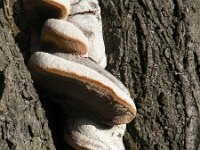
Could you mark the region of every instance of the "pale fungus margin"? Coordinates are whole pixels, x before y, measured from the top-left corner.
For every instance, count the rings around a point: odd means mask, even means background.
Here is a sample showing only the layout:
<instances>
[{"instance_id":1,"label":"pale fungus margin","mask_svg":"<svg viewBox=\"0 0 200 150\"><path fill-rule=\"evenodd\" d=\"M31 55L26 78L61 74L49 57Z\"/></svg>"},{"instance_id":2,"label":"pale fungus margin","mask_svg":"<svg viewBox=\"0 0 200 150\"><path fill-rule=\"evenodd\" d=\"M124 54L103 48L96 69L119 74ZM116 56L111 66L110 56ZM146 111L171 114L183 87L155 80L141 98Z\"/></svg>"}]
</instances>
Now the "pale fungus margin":
<instances>
[{"instance_id":1,"label":"pale fungus margin","mask_svg":"<svg viewBox=\"0 0 200 150\"><path fill-rule=\"evenodd\" d=\"M56 50L59 51L78 54L83 55L88 55L89 47L88 39L85 36L82 31L71 23L63 20L55 19L48 19L43 26L41 33L41 39L40 39L42 43L48 45L54 49L58 49Z\"/></svg>"},{"instance_id":2,"label":"pale fungus margin","mask_svg":"<svg viewBox=\"0 0 200 150\"><path fill-rule=\"evenodd\" d=\"M100 11L100 7L97 0L24 0L24 4L26 15L31 27L32 35L32 40L30 48L32 54L29 60L28 65L33 78L38 84L58 94L63 97L63 101L56 102L65 107L68 106L77 111L77 115L73 116L67 116L65 124L64 134L66 142L76 149L97 150L125 150L122 138L126 128L126 124L132 121L136 114L136 107L126 87L116 78L104 69L107 64L105 49L102 32L102 27ZM66 109L64 113L68 114Z\"/></svg>"},{"instance_id":3,"label":"pale fungus margin","mask_svg":"<svg viewBox=\"0 0 200 150\"><path fill-rule=\"evenodd\" d=\"M26 12L28 16L29 17L33 17L34 14L39 15L39 17L45 16L45 18L54 18L63 19L67 19L68 16L70 12L70 1L68 0L24 0L24 7ZM30 16L31 14L32 16Z\"/></svg>"},{"instance_id":4,"label":"pale fungus margin","mask_svg":"<svg viewBox=\"0 0 200 150\"><path fill-rule=\"evenodd\" d=\"M36 74L35 79L40 83L45 86L46 85L50 90L54 90L54 86L59 87L57 92L64 96L66 95L73 99L73 103L78 104L75 106L81 110L78 103L81 102L80 107L87 107L82 112L87 111L89 116L90 112L96 117L106 124L112 125L116 125L128 123L135 117L136 113L136 108L130 96L121 89L114 81L116 80L114 76L112 76L113 80L110 80L107 76L109 73L102 69L101 68L101 73L83 64L68 59L68 60L54 55L43 52L34 52L29 61L29 67L32 73ZM79 91L79 93L73 92L77 90ZM100 74L104 72L104 75ZM52 86L47 85L48 83Z\"/></svg>"},{"instance_id":5,"label":"pale fungus margin","mask_svg":"<svg viewBox=\"0 0 200 150\"><path fill-rule=\"evenodd\" d=\"M79 149L92 150L123 150L125 149L123 143L123 136L125 132L126 128L126 124L118 125L110 127L105 126L97 123L96 122L84 117L79 116L74 118L70 117L66 119L64 134L65 140L73 147L79 150Z\"/></svg>"}]
</instances>

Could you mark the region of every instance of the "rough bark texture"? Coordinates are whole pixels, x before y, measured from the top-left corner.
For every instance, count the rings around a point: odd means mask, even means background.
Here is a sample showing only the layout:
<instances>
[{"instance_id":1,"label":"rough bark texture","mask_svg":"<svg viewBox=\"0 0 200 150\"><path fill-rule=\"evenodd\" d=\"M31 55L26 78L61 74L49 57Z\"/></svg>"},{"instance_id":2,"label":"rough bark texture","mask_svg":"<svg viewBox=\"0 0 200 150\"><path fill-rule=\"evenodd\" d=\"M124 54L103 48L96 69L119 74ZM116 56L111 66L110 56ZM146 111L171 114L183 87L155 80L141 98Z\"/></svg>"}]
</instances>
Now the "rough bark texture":
<instances>
[{"instance_id":1,"label":"rough bark texture","mask_svg":"<svg viewBox=\"0 0 200 150\"><path fill-rule=\"evenodd\" d=\"M25 67L24 60L14 40L13 35L12 28L6 19L3 10L3 4L1 1L0 6L0 150L15 150L36 149L40 150L55 149L50 130L49 129L46 117L45 116L44 111L34 88L32 82L30 75Z\"/></svg>"},{"instance_id":2,"label":"rough bark texture","mask_svg":"<svg viewBox=\"0 0 200 150\"><path fill-rule=\"evenodd\" d=\"M200 149L200 92L200 72L199 68L200 62L200 51L199 47L200 27L200 22L199 18L200 12L200 0L164 0L101 0L105 39L109 62L108 69L122 80L129 88L136 102L138 109L137 117L128 127L128 132L125 139L128 149L163 149L184 149L191 150ZM133 137L131 141L129 137Z\"/></svg>"},{"instance_id":3,"label":"rough bark texture","mask_svg":"<svg viewBox=\"0 0 200 150\"><path fill-rule=\"evenodd\" d=\"M198 0L126 0L99 0L101 5L106 49L108 57L108 65L107 69L122 81L130 89L132 96L137 104L138 112L136 119L129 125L124 140L127 150L142 150L157 149L161 150L170 149L177 149L196 150L200 149L200 53L200 44L199 40L200 32L200 1ZM0 49L0 82L1 95L0 120L0 134L1 140L0 146L9 147L3 149L15 149L16 145L21 146L19 149L38 149L39 146L44 149L48 147L53 149L51 137L40 103L34 91L31 81L18 50L13 40L10 28L4 19L2 11L3 4L0 1ZM57 149L67 148L59 135L62 135L62 113L59 108L53 104L47 104L47 100L57 98L42 90L40 93L40 100L42 100L47 112L47 116L52 130L55 143L59 143ZM20 47L26 59L26 51L23 51L27 44L19 41ZM20 11L15 12L16 22L20 22L19 26L23 27L23 19L19 20L20 17L16 17ZM26 39L26 36L21 33L16 39Z\"/></svg>"}]
</instances>

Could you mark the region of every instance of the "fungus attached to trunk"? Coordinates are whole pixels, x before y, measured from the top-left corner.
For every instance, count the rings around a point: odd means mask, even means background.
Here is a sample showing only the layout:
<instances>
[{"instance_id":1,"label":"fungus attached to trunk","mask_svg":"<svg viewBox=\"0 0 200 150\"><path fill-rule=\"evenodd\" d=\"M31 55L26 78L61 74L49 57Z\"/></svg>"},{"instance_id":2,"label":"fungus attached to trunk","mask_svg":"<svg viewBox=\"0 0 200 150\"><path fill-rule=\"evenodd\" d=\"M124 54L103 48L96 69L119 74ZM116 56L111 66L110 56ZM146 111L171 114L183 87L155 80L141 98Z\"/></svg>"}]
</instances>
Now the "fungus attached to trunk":
<instances>
[{"instance_id":1,"label":"fungus attached to trunk","mask_svg":"<svg viewBox=\"0 0 200 150\"><path fill-rule=\"evenodd\" d=\"M33 11L33 13L35 13L39 15L43 15L47 17L47 18L51 18L66 19L68 16L70 12L70 0L24 0L24 4L26 9L30 12Z\"/></svg>"},{"instance_id":2,"label":"fungus attached to trunk","mask_svg":"<svg viewBox=\"0 0 200 150\"><path fill-rule=\"evenodd\" d=\"M32 35L30 47L32 55L29 60L28 67L36 84L43 87L56 94L60 97L54 101L63 108L65 114L68 115L64 131L65 141L76 149L99 150L124 150L122 138L126 128L125 124L132 121L136 114L136 108L128 90L118 79L104 69L107 64L105 49L102 32L102 25L100 11L100 7L97 0L24 0L24 5L29 24L30 23ZM69 115L71 109L75 114L73 117ZM40 53L40 50L45 51Z\"/></svg>"},{"instance_id":3,"label":"fungus attached to trunk","mask_svg":"<svg viewBox=\"0 0 200 150\"><path fill-rule=\"evenodd\" d=\"M105 48L102 31L102 23L101 16L100 7L97 0L82 0L75 4L71 6L71 12L68 19L67 20L76 26L84 33L87 38L89 42L89 52L88 56L98 64L102 67L105 68L107 64L107 62L105 54Z\"/></svg>"},{"instance_id":4,"label":"fungus attached to trunk","mask_svg":"<svg viewBox=\"0 0 200 150\"><path fill-rule=\"evenodd\" d=\"M24 4L25 13L27 20L31 27L39 33L44 22L45 21L50 18L64 19L68 19L67 18L70 12L70 0L23 0Z\"/></svg>"},{"instance_id":5,"label":"fungus attached to trunk","mask_svg":"<svg viewBox=\"0 0 200 150\"><path fill-rule=\"evenodd\" d=\"M136 108L134 103L130 96L125 89L121 83L113 76L111 74L100 67L96 70L88 66L93 63L91 61L87 60L85 64L84 61L77 62L72 59L66 59L50 54L42 52L37 52L31 55L29 62L29 67L31 71L33 76L40 85L44 86L52 91L59 93L63 98L64 103L80 111L80 113L91 114L93 118L98 118L102 123L112 125L116 125L128 123L135 117L136 113ZM82 58L86 60L88 58Z\"/></svg>"},{"instance_id":6,"label":"fungus attached to trunk","mask_svg":"<svg viewBox=\"0 0 200 150\"><path fill-rule=\"evenodd\" d=\"M82 31L72 24L68 22L63 20L53 19L48 19L45 23L42 29L41 34L41 40L42 44L46 45L55 51L66 52L70 53L74 53L83 55L87 55L89 48L88 44L88 40L82 32Z\"/></svg>"},{"instance_id":7,"label":"fungus attached to trunk","mask_svg":"<svg viewBox=\"0 0 200 150\"><path fill-rule=\"evenodd\" d=\"M72 116L66 120L64 132L65 141L70 144L70 145L76 149L93 150L125 150L123 143L123 136L126 129L126 125L124 124L111 127L106 127L108 126L101 125L96 122L89 119L81 116L76 117L78 116L72 117Z\"/></svg>"}]
</instances>

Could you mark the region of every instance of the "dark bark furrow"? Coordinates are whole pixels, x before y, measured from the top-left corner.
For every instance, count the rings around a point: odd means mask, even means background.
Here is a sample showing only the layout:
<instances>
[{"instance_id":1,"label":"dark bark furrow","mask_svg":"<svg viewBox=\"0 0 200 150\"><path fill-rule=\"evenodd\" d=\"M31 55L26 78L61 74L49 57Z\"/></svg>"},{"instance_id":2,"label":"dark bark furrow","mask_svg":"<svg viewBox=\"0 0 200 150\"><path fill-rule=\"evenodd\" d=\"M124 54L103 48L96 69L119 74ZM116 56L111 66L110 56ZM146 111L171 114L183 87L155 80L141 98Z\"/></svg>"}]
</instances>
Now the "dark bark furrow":
<instances>
[{"instance_id":1,"label":"dark bark furrow","mask_svg":"<svg viewBox=\"0 0 200 150\"><path fill-rule=\"evenodd\" d=\"M199 18L200 14L200 0L165 0L100 0L102 13L104 36L106 48L106 52L108 56L108 65L107 69L117 77L130 89L131 95L135 98L138 111L136 119L128 125L127 132L124 139L127 149L147 150L151 149L159 150L176 149L197 150L200 146L200 74L200 22ZM48 148L52 144L51 135L48 128L39 102L34 90L30 79L23 64L23 60L19 54L12 37L19 30L13 29L13 34L11 34L9 29L15 26L11 23L9 27L6 21L1 20L5 15L2 13L3 3L0 2L0 43L0 90L1 94L0 109L0 149L11 149L17 146L22 145L28 149ZM53 104L49 104L46 100L58 98L57 96L48 94L48 92L42 91L40 97L47 111L47 116L51 123L54 138L59 149L62 149L62 141L56 132L63 132L56 129L62 125L52 125L56 122L60 112L58 107ZM27 45L28 35L21 32L17 39L20 45L21 50L27 49ZM20 27L20 31L26 31L23 17L20 18L20 11L15 11L16 21ZM15 9L19 10L22 1L20 0ZM22 51L24 55L27 52ZM20 136L16 136L17 132ZM64 123L61 120L60 124ZM31 118L26 116L32 116Z\"/></svg>"},{"instance_id":2,"label":"dark bark furrow","mask_svg":"<svg viewBox=\"0 0 200 150\"><path fill-rule=\"evenodd\" d=\"M0 149L4 150L15 149L55 149L53 143L49 129L47 125L47 121L44 115L44 112L33 87L32 82L30 78L30 74L28 73L23 61L24 61L17 47L12 34L11 27L5 19L2 9L0 7L0 35L0 52L1 56L0 60L1 76L1 92L0 111L1 109L0 120ZM38 106L37 110L33 109ZM24 93L24 97L22 97L22 93Z\"/></svg>"},{"instance_id":3,"label":"dark bark furrow","mask_svg":"<svg viewBox=\"0 0 200 150\"><path fill-rule=\"evenodd\" d=\"M190 78L193 78L193 83L196 82L195 87L197 87L199 82L196 78L197 74L193 70L189 71L185 69L189 61L195 61L191 60L186 61L188 57L186 53L186 43L189 43L185 28L188 24L185 19L187 15L186 6L187 5L180 0L168 1L165 2L157 0L151 1L132 1L130 2L134 9L127 11L117 11L121 13L109 14L117 18L115 15L126 16L127 12L131 12L133 17L132 21L128 22L134 24L133 28L135 40L134 47L136 51L126 47L127 46L117 47L122 51L128 51L139 60L131 60L132 74L132 80L128 78L129 82L134 83L135 89L137 88L141 90L134 90L137 94L137 104L139 108L137 118L133 124L135 127L129 127L130 132L136 133L136 135L130 134L137 137L133 137L137 149L184 149L185 145L184 141L187 130L185 120L185 109L186 103L194 101L194 97L198 97L197 95L192 97L190 88L192 85L187 83L191 81ZM124 41L123 45L131 45L126 43L127 41L127 34L119 34ZM122 27L128 30L127 22L122 23ZM125 68L115 72L126 70L129 67L121 65ZM196 68L195 63L189 68ZM128 53L124 53L123 57L127 57ZM112 8L118 10L117 5ZM113 54L110 58L115 59ZM192 89L197 92L198 88ZM125 9L128 7L121 7L121 9ZM101 2L104 8L104 1ZM121 2L120 6L125 4ZM139 67L134 67L137 66L139 61ZM136 69L136 73L132 69ZM106 33L110 31L105 30ZM191 73L193 76L189 77ZM198 122L194 121L192 124ZM148 129L148 131L141 129ZM108 14L104 16L109 16ZM139 100L139 95L141 96Z\"/></svg>"}]
</instances>

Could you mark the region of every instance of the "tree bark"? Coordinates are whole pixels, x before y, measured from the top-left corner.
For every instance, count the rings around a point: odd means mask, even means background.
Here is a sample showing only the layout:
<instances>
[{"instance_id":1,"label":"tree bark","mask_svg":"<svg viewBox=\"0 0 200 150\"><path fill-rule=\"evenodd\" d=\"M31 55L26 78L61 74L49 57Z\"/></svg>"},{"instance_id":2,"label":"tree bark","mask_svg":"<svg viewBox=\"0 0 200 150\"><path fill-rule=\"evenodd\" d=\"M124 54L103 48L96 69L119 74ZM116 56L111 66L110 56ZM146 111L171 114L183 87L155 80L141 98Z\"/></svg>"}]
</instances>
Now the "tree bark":
<instances>
[{"instance_id":1,"label":"tree bark","mask_svg":"<svg viewBox=\"0 0 200 150\"><path fill-rule=\"evenodd\" d=\"M0 101L0 150L12 150L39 149L43 150L50 149L55 149L51 133L48 126L47 120L45 116L44 111L34 88L32 82L30 75L25 67L24 60L18 47L13 37L14 29L12 26L13 20L9 20L9 24L5 17L9 18L9 15L5 15L5 9L2 7L7 5L2 1L0 4L0 96L1 100Z\"/></svg>"},{"instance_id":2,"label":"tree bark","mask_svg":"<svg viewBox=\"0 0 200 150\"><path fill-rule=\"evenodd\" d=\"M128 125L127 131L124 137L124 142L127 150L146 150L153 149L157 150L176 149L196 150L200 149L200 66L200 22L199 18L200 12L200 1L198 0L133 0L99 0L102 10L104 37L108 59L108 66L106 69L121 80L129 89L136 103L138 111L136 119ZM13 38L17 34L16 39L26 62L27 58L28 40L29 35L25 29L21 0L15 4L14 11L15 21L20 28L18 33L18 30L12 22L12 19L7 22L5 16L9 17L12 10L3 12L3 3L0 1L0 25L0 82L1 97L0 106L0 149L55 149L54 142L57 149L66 149L62 136L62 129L63 117L59 107L48 101L59 97L52 95L46 91L38 89L42 106L36 93L20 52ZM44 114L43 107L45 108L52 134L47 124L47 120ZM12 8L9 4L7 8ZM52 136L54 140L53 144Z\"/></svg>"},{"instance_id":3,"label":"tree bark","mask_svg":"<svg viewBox=\"0 0 200 150\"><path fill-rule=\"evenodd\" d=\"M115 75L120 78L129 89L137 104L138 112L136 119L128 126L128 131L125 137L126 141L127 149L182 149L193 150L200 149L200 92L200 71L199 67L200 63L200 44L199 40L200 34L200 22L199 18L200 12L200 0L189 0L185 1L181 0L126 0L122 1L112 0L101 0L105 40L109 62L108 69Z\"/></svg>"}]
</instances>

